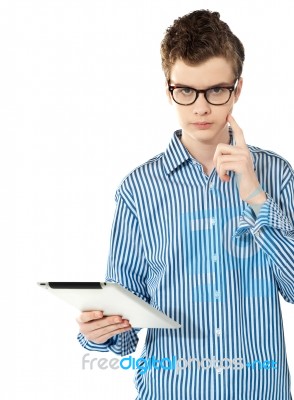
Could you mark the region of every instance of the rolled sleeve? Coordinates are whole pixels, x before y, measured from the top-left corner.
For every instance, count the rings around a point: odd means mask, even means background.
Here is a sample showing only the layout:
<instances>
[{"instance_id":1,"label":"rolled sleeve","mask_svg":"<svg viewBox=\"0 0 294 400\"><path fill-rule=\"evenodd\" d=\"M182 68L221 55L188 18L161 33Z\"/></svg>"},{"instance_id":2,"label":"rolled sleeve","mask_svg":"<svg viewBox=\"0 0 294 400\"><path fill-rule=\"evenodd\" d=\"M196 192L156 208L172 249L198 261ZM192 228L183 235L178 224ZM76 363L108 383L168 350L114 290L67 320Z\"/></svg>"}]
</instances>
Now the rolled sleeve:
<instances>
[{"instance_id":1,"label":"rolled sleeve","mask_svg":"<svg viewBox=\"0 0 294 400\"><path fill-rule=\"evenodd\" d=\"M254 237L256 242L262 250L267 256L275 277L279 290L281 294L287 302L294 303L294 209L294 177L292 174L292 179L289 180L282 190L279 204L266 192L267 201L263 204L257 217L251 207L247 206L240 217L240 223L232 238L241 238L242 234L250 232Z\"/></svg>"},{"instance_id":2,"label":"rolled sleeve","mask_svg":"<svg viewBox=\"0 0 294 400\"><path fill-rule=\"evenodd\" d=\"M256 216L251 206L246 206L242 213L240 217L240 222L238 227L232 237L239 237L246 232L250 230L252 234L256 234L262 227L267 227L280 230L283 235L288 236L294 238L294 228L293 224L289 218L285 214L278 205L268 193L266 193L267 200L265 201L261 207L257 217Z\"/></svg>"}]
</instances>

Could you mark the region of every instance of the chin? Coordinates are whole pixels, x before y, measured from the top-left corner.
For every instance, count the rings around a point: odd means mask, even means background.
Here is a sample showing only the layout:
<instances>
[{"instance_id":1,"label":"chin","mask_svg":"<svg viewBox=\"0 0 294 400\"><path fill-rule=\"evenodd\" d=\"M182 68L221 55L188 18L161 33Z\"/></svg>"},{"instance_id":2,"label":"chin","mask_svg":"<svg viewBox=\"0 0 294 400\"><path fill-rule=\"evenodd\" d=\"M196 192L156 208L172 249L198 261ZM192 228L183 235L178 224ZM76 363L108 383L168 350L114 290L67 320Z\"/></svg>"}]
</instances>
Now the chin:
<instances>
[{"instance_id":1,"label":"chin","mask_svg":"<svg viewBox=\"0 0 294 400\"><path fill-rule=\"evenodd\" d=\"M213 142L218 139L222 136L223 130L224 129L216 129L216 127L212 127L207 129L204 129L200 130L193 126L192 129L189 127L186 129L182 129L183 136L190 139L203 142L208 142L206 141Z\"/></svg>"},{"instance_id":2,"label":"chin","mask_svg":"<svg viewBox=\"0 0 294 400\"><path fill-rule=\"evenodd\" d=\"M216 131L215 127L209 127L205 129L200 129L194 126L190 127L184 132L186 132L191 136L202 138L208 137L217 136L218 132Z\"/></svg>"}]
</instances>

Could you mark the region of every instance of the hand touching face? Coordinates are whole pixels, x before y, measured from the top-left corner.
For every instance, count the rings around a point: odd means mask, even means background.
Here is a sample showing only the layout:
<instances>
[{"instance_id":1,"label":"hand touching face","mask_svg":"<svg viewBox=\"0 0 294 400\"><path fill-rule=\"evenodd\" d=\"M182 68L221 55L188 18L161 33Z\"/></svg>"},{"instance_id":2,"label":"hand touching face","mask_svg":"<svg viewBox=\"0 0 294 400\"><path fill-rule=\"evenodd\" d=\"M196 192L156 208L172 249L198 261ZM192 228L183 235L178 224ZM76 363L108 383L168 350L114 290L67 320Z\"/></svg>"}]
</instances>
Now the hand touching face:
<instances>
[{"instance_id":1,"label":"hand touching face","mask_svg":"<svg viewBox=\"0 0 294 400\"><path fill-rule=\"evenodd\" d=\"M231 178L225 173L228 171L234 171L237 176L237 182L240 196L243 201L250 198L250 203L254 204L262 202L266 200L266 196L265 193L260 186L260 184L254 170L254 167L250 152L246 143L243 132L230 113L227 118L227 120L230 124L232 128L235 143L235 147L228 144L220 143L217 146L213 159L213 163L220 178L224 182L228 182Z\"/></svg>"}]
</instances>

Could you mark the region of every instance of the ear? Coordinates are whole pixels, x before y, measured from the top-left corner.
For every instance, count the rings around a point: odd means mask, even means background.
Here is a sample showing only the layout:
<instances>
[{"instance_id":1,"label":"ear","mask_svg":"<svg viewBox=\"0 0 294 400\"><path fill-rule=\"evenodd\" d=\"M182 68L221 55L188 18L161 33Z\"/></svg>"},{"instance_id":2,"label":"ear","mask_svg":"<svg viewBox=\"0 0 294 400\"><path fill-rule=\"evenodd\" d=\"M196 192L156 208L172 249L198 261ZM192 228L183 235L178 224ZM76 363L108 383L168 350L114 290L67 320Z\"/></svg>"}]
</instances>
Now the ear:
<instances>
[{"instance_id":1,"label":"ear","mask_svg":"<svg viewBox=\"0 0 294 400\"><path fill-rule=\"evenodd\" d=\"M240 77L238 81L238 83L235 94L234 98L234 102L235 104L238 100L242 90L243 81L243 77Z\"/></svg>"}]
</instances>

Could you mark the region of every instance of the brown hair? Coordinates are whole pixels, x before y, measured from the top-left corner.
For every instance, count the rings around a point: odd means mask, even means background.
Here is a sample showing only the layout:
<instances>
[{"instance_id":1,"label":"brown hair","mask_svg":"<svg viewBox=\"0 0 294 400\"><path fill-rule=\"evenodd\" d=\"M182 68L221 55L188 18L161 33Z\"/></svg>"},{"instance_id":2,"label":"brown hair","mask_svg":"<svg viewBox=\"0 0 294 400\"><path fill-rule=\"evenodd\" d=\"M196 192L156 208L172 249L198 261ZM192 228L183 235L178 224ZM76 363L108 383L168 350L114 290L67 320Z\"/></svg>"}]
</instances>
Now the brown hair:
<instances>
[{"instance_id":1,"label":"brown hair","mask_svg":"<svg viewBox=\"0 0 294 400\"><path fill-rule=\"evenodd\" d=\"M244 48L241 42L232 32L227 24L220 20L220 14L217 12L212 12L208 10L197 10L175 20L173 25L168 28L162 41L160 50L162 62L162 66L166 79L169 80L172 67L178 58L189 65L195 65L206 61L212 57L223 57L228 61L232 63L233 70L237 78L241 76L244 59L245 59Z\"/></svg>"}]
</instances>

